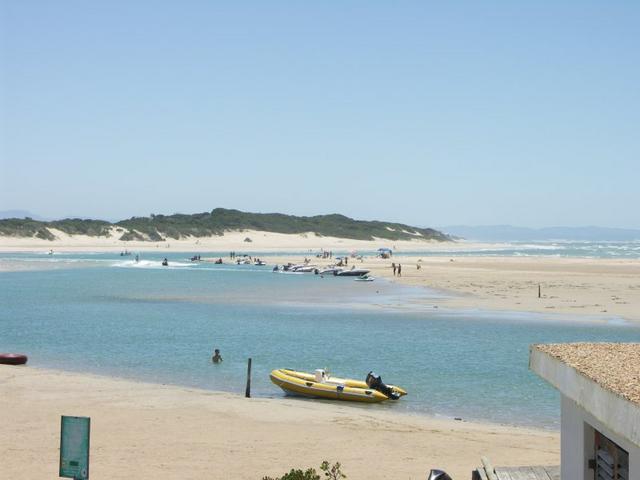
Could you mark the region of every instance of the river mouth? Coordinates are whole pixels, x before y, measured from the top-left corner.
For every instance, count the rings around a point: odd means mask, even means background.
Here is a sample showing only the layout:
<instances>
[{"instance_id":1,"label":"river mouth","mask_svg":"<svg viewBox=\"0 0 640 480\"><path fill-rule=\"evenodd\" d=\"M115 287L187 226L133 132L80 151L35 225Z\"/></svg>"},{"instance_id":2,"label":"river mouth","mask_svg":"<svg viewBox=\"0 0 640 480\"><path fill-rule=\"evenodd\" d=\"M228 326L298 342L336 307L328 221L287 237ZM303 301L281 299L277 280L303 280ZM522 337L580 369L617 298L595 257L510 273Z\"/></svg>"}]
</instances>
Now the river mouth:
<instances>
[{"instance_id":1,"label":"river mouth","mask_svg":"<svg viewBox=\"0 0 640 480\"><path fill-rule=\"evenodd\" d=\"M116 254L78 255L52 262L27 254L10 256L12 262L55 266L0 273L0 342L5 350L28 353L31 365L238 393L244 390L247 358L253 358L253 391L256 396L282 397L280 389L270 383L268 373L277 367L309 371L323 367L339 376L362 378L372 369L386 382L403 386L410 394L396 402L371 407L397 411L517 425L557 428L559 421L557 393L527 369L529 344L575 341L640 341L640 327L623 323L554 321L556 317L519 313L437 309L438 294L381 280L359 283L347 278L320 278L314 274L292 275L273 274L268 267L190 264L186 259L169 268L160 267L161 256L151 257L148 267L132 266ZM225 362L219 365L210 364L212 349L220 348Z\"/></svg>"}]
</instances>

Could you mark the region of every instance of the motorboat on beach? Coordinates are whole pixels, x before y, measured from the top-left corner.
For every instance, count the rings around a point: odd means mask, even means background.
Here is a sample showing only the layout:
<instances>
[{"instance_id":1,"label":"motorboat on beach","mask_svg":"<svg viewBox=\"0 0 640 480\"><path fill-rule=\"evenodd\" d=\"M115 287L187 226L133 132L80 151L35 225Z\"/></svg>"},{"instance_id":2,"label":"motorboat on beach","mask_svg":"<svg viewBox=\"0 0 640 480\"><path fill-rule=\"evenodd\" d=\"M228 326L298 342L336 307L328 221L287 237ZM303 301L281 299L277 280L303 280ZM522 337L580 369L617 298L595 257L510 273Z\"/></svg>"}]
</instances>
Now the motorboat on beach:
<instances>
[{"instance_id":1,"label":"motorboat on beach","mask_svg":"<svg viewBox=\"0 0 640 480\"><path fill-rule=\"evenodd\" d=\"M286 272L292 272L296 271L297 268L300 268L304 266L305 265L299 264L293 264L290 263L283 265L282 270Z\"/></svg>"},{"instance_id":2,"label":"motorboat on beach","mask_svg":"<svg viewBox=\"0 0 640 480\"><path fill-rule=\"evenodd\" d=\"M314 271L315 274L326 275L324 274L333 275L338 271L342 271L342 268L335 266L329 266L331 267L321 268L316 268Z\"/></svg>"},{"instance_id":3,"label":"motorboat on beach","mask_svg":"<svg viewBox=\"0 0 640 480\"><path fill-rule=\"evenodd\" d=\"M304 264L288 264L283 266L283 271L287 272L300 273L306 273L313 272L317 267L312 265Z\"/></svg>"},{"instance_id":4,"label":"motorboat on beach","mask_svg":"<svg viewBox=\"0 0 640 480\"><path fill-rule=\"evenodd\" d=\"M308 265L301 265L303 266L298 266L291 269L290 270L290 271L297 272L308 273L312 272L317 268L316 266Z\"/></svg>"},{"instance_id":5,"label":"motorboat on beach","mask_svg":"<svg viewBox=\"0 0 640 480\"><path fill-rule=\"evenodd\" d=\"M371 403L376 403L388 400L396 400L408 393L400 387L390 385L386 385L382 382L381 377L372 372L368 374L365 381L334 377L329 375L324 369L316 369L314 373L309 373L286 369L276 369L271 372L270 376L271 382L278 386L287 394L318 398Z\"/></svg>"},{"instance_id":6,"label":"motorboat on beach","mask_svg":"<svg viewBox=\"0 0 640 480\"><path fill-rule=\"evenodd\" d=\"M355 281L364 282L370 282L374 281L375 278L370 276L367 274L355 278Z\"/></svg>"},{"instance_id":7,"label":"motorboat on beach","mask_svg":"<svg viewBox=\"0 0 640 480\"><path fill-rule=\"evenodd\" d=\"M344 269L340 271L334 272L335 277L336 276L351 276L360 277L364 275L367 275L370 271L370 270L359 268L351 268L353 269L349 270Z\"/></svg>"}]
</instances>

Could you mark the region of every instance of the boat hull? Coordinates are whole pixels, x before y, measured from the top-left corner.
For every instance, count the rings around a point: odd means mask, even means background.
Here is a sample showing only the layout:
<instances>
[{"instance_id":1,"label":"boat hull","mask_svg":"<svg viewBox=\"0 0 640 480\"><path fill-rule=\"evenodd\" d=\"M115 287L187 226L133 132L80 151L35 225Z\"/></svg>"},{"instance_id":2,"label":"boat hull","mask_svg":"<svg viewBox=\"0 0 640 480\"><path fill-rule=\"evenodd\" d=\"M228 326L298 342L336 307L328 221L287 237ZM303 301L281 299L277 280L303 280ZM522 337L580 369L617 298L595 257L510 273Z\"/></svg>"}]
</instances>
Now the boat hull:
<instances>
[{"instance_id":1,"label":"boat hull","mask_svg":"<svg viewBox=\"0 0 640 480\"><path fill-rule=\"evenodd\" d=\"M0 353L0 364L13 365L22 365L26 364L28 360L27 356L22 354L6 353Z\"/></svg>"},{"instance_id":2,"label":"boat hull","mask_svg":"<svg viewBox=\"0 0 640 480\"><path fill-rule=\"evenodd\" d=\"M285 393L290 394L314 398L321 398L334 400L351 401L365 403L377 403L385 401L389 399L386 395L374 389L369 388L365 382L347 379L333 378L324 382L316 382L314 375L303 372L299 372L285 369L278 369L271 372L270 378L273 383L281 388ZM401 395L406 394L406 391L397 387L391 387Z\"/></svg>"},{"instance_id":3,"label":"boat hull","mask_svg":"<svg viewBox=\"0 0 640 480\"><path fill-rule=\"evenodd\" d=\"M368 274L370 272L369 270L361 269L356 269L352 270L343 270L339 272L335 272L334 275L339 276L355 276L357 277Z\"/></svg>"}]
</instances>

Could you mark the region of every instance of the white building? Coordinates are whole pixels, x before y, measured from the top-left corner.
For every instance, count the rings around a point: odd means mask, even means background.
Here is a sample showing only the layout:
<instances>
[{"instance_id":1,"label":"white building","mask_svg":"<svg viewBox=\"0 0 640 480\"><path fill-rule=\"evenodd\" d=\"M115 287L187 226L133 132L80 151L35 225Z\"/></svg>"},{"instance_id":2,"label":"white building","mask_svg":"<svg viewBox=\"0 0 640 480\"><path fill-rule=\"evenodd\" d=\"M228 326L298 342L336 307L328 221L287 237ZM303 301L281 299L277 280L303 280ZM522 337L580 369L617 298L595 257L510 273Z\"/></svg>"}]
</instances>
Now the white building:
<instances>
[{"instance_id":1,"label":"white building","mask_svg":"<svg viewBox=\"0 0 640 480\"><path fill-rule=\"evenodd\" d=\"M613 479L640 480L640 344L600 343L591 344L580 343L576 344L533 345L530 352L530 368L557 389L561 395L561 480L606 480Z\"/></svg>"}]
</instances>

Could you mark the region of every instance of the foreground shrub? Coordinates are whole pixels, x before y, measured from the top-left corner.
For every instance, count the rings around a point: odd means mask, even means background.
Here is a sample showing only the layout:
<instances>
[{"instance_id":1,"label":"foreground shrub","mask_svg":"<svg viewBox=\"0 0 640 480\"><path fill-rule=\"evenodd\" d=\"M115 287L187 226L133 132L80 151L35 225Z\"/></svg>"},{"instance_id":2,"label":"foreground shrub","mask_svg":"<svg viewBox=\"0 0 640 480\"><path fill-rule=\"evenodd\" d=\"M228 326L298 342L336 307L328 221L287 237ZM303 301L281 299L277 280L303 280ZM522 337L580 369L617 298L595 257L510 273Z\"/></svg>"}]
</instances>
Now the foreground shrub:
<instances>
[{"instance_id":1,"label":"foreground shrub","mask_svg":"<svg viewBox=\"0 0 640 480\"><path fill-rule=\"evenodd\" d=\"M310 468L305 471L298 469L293 469L286 473L281 477L274 478L265 476L262 480L321 480L320 476L314 468ZM337 462L331 466L328 461L323 461L319 469L324 473L324 478L328 480L338 480L346 477L346 475L341 472L341 464Z\"/></svg>"}]
</instances>

